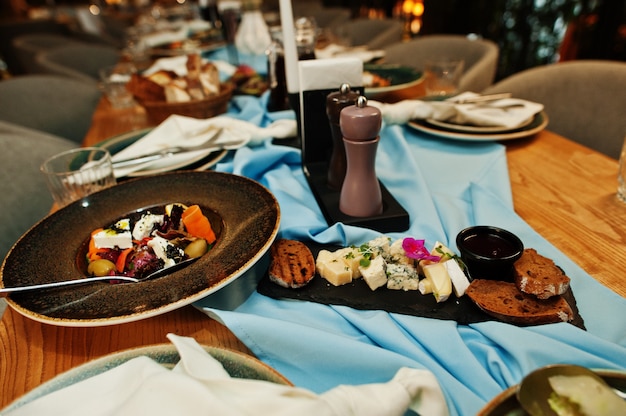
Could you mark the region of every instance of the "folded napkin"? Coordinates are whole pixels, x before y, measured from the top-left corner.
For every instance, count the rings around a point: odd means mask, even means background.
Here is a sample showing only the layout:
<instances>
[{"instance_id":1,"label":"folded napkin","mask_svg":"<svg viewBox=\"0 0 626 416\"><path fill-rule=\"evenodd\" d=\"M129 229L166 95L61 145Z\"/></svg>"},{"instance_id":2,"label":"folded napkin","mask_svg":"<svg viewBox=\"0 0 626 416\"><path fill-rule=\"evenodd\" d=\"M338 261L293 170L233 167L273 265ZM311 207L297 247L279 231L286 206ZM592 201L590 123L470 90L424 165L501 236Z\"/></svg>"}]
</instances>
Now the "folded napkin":
<instances>
[{"instance_id":1,"label":"folded napkin","mask_svg":"<svg viewBox=\"0 0 626 416\"><path fill-rule=\"evenodd\" d=\"M316 58L321 59L339 57L356 57L365 63L385 56L385 52L382 50L369 50L366 46L352 47L347 47L335 44L330 44L325 47L317 49L315 51Z\"/></svg>"},{"instance_id":2,"label":"folded napkin","mask_svg":"<svg viewBox=\"0 0 626 416\"><path fill-rule=\"evenodd\" d=\"M509 128L514 128L521 125L536 114L543 110L543 105L538 103L516 98L507 98L494 101L474 103L459 103L466 100L480 95L471 92L467 92L446 100L440 101L406 100L390 104L370 100L368 103L379 108L386 123L391 124L403 124L416 119L431 119L458 124L482 126L495 126Z\"/></svg>"},{"instance_id":3,"label":"folded napkin","mask_svg":"<svg viewBox=\"0 0 626 416\"><path fill-rule=\"evenodd\" d=\"M139 140L112 156L113 162L134 158L160 151L173 146L179 146L186 147L199 145L207 141L208 137L213 135L215 131L221 129L221 134L211 142L216 146L205 149L176 154L156 161L119 168L115 168L115 176L119 178L140 170L155 169L161 169L180 164L185 161L204 157L219 149L234 149L248 145L259 145L264 139L275 138L287 138L297 136L297 124L295 120L285 119L276 120L266 127L261 127L249 122L224 115L206 119L199 119L177 115L172 115Z\"/></svg>"},{"instance_id":4,"label":"folded napkin","mask_svg":"<svg viewBox=\"0 0 626 416\"><path fill-rule=\"evenodd\" d=\"M195 20L186 22L175 28L157 31L157 32L148 34L142 37L143 42L149 47L153 47L173 42L176 42L186 40L191 32L197 32L210 29L211 27L209 23L202 20Z\"/></svg>"},{"instance_id":5,"label":"folded napkin","mask_svg":"<svg viewBox=\"0 0 626 416\"><path fill-rule=\"evenodd\" d=\"M202 348L194 339L169 334L168 338L179 351L180 362L171 371L145 356L132 359L112 369L37 399L6 414L12 416L37 414L54 415L87 415L148 414L152 416L177 414L184 415L245 415L258 414L316 416L370 415L374 416L393 415L403 415L409 408L422 414L436 416L448 414L444 398L436 379L429 371L406 368L400 369L392 380L386 383L351 386L340 386L320 395L305 389L258 380L231 378L222 365Z\"/></svg>"}]
</instances>

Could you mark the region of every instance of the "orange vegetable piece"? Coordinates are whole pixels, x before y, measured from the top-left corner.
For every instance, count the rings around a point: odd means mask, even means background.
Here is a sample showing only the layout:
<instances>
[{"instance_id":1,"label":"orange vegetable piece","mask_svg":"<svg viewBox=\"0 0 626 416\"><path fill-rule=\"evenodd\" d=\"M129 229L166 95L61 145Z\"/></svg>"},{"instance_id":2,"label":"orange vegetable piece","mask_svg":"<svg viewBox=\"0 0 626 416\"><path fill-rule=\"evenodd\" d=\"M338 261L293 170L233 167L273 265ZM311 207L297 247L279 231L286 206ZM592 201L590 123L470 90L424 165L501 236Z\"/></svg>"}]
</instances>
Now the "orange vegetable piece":
<instances>
[{"instance_id":1,"label":"orange vegetable piece","mask_svg":"<svg viewBox=\"0 0 626 416\"><path fill-rule=\"evenodd\" d=\"M202 213L201 208L197 205L191 205L182 214L182 220L188 233L196 237L205 239L211 245L216 239L215 234L207 217Z\"/></svg>"},{"instance_id":2,"label":"orange vegetable piece","mask_svg":"<svg viewBox=\"0 0 626 416\"><path fill-rule=\"evenodd\" d=\"M133 251L133 247L129 247L129 248L123 250L118 257L115 264L116 268L119 273L123 273L128 255Z\"/></svg>"}]
</instances>

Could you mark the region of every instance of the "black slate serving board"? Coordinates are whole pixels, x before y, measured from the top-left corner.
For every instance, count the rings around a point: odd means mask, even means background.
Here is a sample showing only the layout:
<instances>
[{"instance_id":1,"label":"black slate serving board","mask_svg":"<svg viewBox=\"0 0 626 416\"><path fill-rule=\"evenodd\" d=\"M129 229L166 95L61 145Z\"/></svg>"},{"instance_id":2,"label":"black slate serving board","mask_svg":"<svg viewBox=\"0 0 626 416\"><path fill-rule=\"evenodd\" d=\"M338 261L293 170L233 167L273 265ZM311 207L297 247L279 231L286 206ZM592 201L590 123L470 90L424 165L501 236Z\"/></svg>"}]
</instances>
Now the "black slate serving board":
<instances>
[{"instance_id":1,"label":"black slate serving board","mask_svg":"<svg viewBox=\"0 0 626 416\"><path fill-rule=\"evenodd\" d=\"M257 291L263 295L277 299L283 298L307 301L330 305L342 305L362 310L383 310L389 312L421 317L455 321L459 324L468 324L496 320L481 310L466 296L458 298L452 293L449 299L438 304L432 294L423 295L418 291L391 290L384 287L372 291L363 279L357 279L349 284L336 287L317 274L309 284L299 289L285 288L274 283L270 280L267 272L257 286ZM570 323L584 330L584 322L578 311L572 291L570 288L564 296L574 311L575 319ZM325 246L310 242L306 242L315 259L322 248L332 251L341 248L337 246Z\"/></svg>"}]
</instances>

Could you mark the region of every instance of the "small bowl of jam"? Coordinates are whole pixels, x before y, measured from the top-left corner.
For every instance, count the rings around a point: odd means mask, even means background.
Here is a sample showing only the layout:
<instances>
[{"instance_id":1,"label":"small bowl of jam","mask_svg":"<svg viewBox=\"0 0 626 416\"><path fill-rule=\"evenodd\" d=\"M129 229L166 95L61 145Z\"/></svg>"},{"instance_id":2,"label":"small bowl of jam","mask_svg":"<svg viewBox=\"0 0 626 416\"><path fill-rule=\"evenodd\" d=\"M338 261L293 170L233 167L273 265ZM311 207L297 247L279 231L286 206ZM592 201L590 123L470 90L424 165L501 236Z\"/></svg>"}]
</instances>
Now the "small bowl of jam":
<instances>
[{"instance_id":1,"label":"small bowl of jam","mask_svg":"<svg viewBox=\"0 0 626 416\"><path fill-rule=\"evenodd\" d=\"M523 253L524 247L522 241L514 234L504 229L491 226L473 226L460 231L456 238L457 247L472 279L486 279L512 281L513 266Z\"/></svg>"}]
</instances>

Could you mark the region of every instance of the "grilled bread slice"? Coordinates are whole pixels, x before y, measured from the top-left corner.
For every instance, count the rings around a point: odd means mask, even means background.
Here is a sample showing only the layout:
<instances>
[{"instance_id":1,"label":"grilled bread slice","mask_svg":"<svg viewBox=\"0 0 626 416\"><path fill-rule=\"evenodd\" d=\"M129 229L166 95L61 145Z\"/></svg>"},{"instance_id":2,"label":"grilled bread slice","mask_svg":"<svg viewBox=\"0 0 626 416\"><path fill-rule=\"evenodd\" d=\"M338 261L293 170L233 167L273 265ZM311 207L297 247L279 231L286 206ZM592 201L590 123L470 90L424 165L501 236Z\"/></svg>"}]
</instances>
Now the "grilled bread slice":
<instances>
[{"instance_id":1,"label":"grilled bread slice","mask_svg":"<svg viewBox=\"0 0 626 416\"><path fill-rule=\"evenodd\" d=\"M535 325L560 322L569 322L574 318L574 314L570 306L562 296L556 296L543 300L531 295L521 292L514 283L494 280L476 279L471 282L466 292L469 298L481 309L488 314L502 321L518 325Z\"/></svg>"},{"instance_id":2,"label":"grilled bread slice","mask_svg":"<svg viewBox=\"0 0 626 416\"><path fill-rule=\"evenodd\" d=\"M279 285L288 288L299 288L304 286L309 283L315 274L315 260L309 248L301 242L287 239L278 239L273 243L270 251L271 257L271 261L269 271L269 276L270 280Z\"/></svg>"},{"instance_id":3,"label":"grilled bread slice","mask_svg":"<svg viewBox=\"0 0 626 416\"><path fill-rule=\"evenodd\" d=\"M540 299L547 299L551 297L561 295L565 293L569 287L570 279L552 260L537 253L536 249L526 248L519 259L514 264L515 283L520 291L537 296Z\"/></svg>"}]
</instances>

